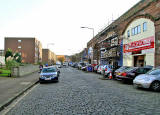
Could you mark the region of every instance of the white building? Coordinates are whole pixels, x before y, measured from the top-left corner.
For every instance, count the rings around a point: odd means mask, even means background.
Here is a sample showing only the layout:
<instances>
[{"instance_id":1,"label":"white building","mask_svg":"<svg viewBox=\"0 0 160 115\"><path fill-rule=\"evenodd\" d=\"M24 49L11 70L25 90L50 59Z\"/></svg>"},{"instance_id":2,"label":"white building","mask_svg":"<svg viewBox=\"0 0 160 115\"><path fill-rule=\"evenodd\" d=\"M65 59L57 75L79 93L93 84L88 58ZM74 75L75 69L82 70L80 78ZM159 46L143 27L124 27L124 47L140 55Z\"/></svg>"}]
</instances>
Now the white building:
<instances>
[{"instance_id":1,"label":"white building","mask_svg":"<svg viewBox=\"0 0 160 115\"><path fill-rule=\"evenodd\" d=\"M125 31L123 35L124 36L123 43L123 66L142 66L149 65L154 66L155 58L155 29L154 22L149 19L145 18L137 18L139 19L134 19L128 26Z\"/></svg>"}]
</instances>

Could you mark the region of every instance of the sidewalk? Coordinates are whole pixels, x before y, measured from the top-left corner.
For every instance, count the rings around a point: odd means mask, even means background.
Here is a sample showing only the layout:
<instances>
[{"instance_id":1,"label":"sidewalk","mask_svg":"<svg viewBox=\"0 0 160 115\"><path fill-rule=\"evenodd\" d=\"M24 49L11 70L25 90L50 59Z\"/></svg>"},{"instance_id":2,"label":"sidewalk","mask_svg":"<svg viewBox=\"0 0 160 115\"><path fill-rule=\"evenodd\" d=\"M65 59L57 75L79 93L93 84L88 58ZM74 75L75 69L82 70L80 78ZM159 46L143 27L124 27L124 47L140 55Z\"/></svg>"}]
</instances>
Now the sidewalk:
<instances>
[{"instance_id":1,"label":"sidewalk","mask_svg":"<svg viewBox=\"0 0 160 115\"><path fill-rule=\"evenodd\" d=\"M0 111L6 106L9 104L16 98L28 89L38 82L39 78L39 73L37 72L35 72L29 75L15 78L9 77L0 77Z\"/></svg>"}]
</instances>

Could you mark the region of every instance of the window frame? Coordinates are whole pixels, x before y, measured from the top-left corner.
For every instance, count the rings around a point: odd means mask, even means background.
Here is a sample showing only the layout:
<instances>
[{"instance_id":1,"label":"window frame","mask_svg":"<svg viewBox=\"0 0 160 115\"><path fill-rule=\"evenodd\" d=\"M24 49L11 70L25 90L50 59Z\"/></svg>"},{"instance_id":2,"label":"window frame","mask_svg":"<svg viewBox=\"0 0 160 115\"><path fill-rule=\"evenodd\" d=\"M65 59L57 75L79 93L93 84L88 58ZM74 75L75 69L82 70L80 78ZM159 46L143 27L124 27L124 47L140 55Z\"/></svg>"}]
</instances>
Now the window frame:
<instances>
[{"instance_id":1,"label":"window frame","mask_svg":"<svg viewBox=\"0 0 160 115\"><path fill-rule=\"evenodd\" d=\"M130 30L128 30L127 32L127 36L129 39L130 35Z\"/></svg>"},{"instance_id":2,"label":"window frame","mask_svg":"<svg viewBox=\"0 0 160 115\"><path fill-rule=\"evenodd\" d=\"M143 25L143 32L147 31L147 22L144 22Z\"/></svg>"},{"instance_id":3,"label":"window frame","mask_svg":"<svg viewBox=\"0 0 160 115\"><path fill-rule=\"evenodd\" d=\"M19 43L23 42L21 41L23 40L18 40Z\"/></svg>"},{"instance_id":4,"label":"window frame","mask_svg":"<svg viewBox=\"0 0 160 115\"><path fill-rule=\"evenodd\" d=\"M18 45L18 49L21 49L23 47L19 46Z\"/></svg>"}]
</instances>

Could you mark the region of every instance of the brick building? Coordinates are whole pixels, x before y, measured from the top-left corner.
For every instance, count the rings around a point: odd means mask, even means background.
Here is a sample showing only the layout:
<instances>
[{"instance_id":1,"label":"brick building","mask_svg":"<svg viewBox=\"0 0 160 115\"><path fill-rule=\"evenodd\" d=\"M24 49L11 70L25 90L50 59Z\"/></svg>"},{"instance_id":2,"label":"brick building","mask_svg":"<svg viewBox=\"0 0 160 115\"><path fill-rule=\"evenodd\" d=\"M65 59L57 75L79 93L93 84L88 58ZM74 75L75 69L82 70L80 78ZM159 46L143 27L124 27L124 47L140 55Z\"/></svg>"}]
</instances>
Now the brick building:
<instances>
[{"instance_id":1,"label":"brick building","mask_svg":"<svg viewBox=\"0 0 160 115\"><path fill-rule=\"evenodd\" d=\"M42 49L42 61L45 65L46 63L50 65L51 64L55 64L57 59L57 58L54 52L53 52L48 49Z\"/></svg>"},{"instance_id":2,"label":"brick building","mask_svg":"<svg viewBox=\"0 0 160 115\"><path fill-rule=\"evenodd\" d=\"M14 52L19 52L21 54L22 58L22 62L25 63L35 63L42 62L42 46L41 42L36 39L37 38L27 37L5 37L4 44L5 53L8 48L9 48Z\"/></svg>"},{"instance_id":3,"label":"brick building","mask_svg":"<svg viewBox=\"0 0 160 115\"><path fill-rule=\"evenodd\" d=\"M136 66L143 66L148 65L159 66L160 64L160 1L158 0L142 0L139 2L126 12L102 31L96 35L93 39L88 42L87 46L88 50L91 46L93 48L93 52L95 52L94 50L100 51L99 62L101 58L101 50L106 50L103 53L105 52L106 56L103 56L106 60L110 58L113 62L118 61L119 65ZM99 48L95 50L95 44L98 44ZM113 47L117 47L117 50L114 50L113 51ZM113 46L112 44L116 44L114 43L118 44ZM93 54L93 58L96 54ZM118 51L119 48L120 51Z\"/></svg>"}]
</instances>

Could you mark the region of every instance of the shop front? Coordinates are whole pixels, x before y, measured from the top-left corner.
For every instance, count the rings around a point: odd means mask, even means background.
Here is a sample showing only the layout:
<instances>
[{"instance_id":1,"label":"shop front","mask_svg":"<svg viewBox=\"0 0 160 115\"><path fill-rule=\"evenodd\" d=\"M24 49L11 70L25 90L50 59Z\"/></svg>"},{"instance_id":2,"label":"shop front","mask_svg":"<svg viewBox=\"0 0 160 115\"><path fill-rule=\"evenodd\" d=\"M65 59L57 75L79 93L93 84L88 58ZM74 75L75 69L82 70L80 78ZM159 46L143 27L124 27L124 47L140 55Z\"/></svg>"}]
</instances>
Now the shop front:
<instances>
[{"instance_id":1,"label":"shop front","mask_svg":"<svg viewBox=\"0 0 160 115\"><path fill-rule=\"evenodd\" d=\"M150 36L152 37L147 38L137 41L132 42L128 44L123 45L124 59L125 59L124 62L130 62L128 63L123 63L128 65L125 66L138 66L142 67L148 65L154 66L154 44L155 44L154 40L154 36Z\"/></svg>"},{"instance_id":2,"label":"shop front","mask_svg":"<svg viewBox=\"0 0 160 115\"><path fill-rule=\"evenodd\" d=\"M150 19L140 18L141 19L136 19L129 25L124 34L123 51L123 66L129 66L142 67L148 65L154 66L155 60L155 29L154 24Z\"/></svg>"}]
</instances>

